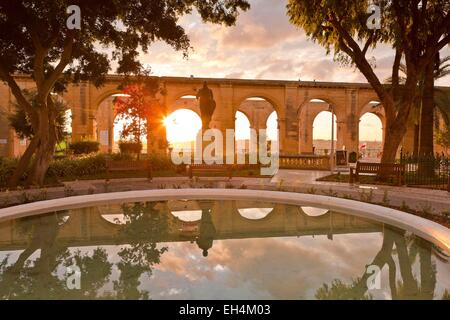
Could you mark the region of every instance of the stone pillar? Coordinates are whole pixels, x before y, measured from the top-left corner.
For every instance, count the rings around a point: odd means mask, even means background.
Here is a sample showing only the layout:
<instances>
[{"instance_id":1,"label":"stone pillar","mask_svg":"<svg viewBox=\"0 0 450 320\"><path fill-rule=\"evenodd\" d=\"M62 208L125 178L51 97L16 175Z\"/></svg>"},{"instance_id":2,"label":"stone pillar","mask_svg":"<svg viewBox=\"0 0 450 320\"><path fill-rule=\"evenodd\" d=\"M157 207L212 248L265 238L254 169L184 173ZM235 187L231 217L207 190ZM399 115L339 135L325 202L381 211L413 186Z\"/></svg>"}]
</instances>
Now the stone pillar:
<instances>
[{"instance_id":1,"label":"stone pillar","mask_svg":"<svg viewBox=\"0 0 450 320\"><path fill-rule=\"evenodd\" d=\"M359 151L359 139L358 135L359 127L359 117L357 108L358 102L358 91L353 89L349 90L346 90L345 108L335 108L341 110L337 113L338 121L338 143L337 145L338 149L342 149L344 146L348 154Z\"/></svg>"},{"instance_id":2,"label":"stone pillar","mask_svg":"<svg viewBox=\"0 0 450 320\"><path fill-rule=\"evenodd\" d=\"M215 128L222 130L225 135L225 129L234 129L235 123L235 115L233 105L233 89L232 85L228 84L221 84L219 88L219 93L213 88L214 95L216 102L216 107L210 127Z\"/></svg>"},{"instance_id":3,"label":"stone pillar","mask_svg":"<svg viewBox=\"0 0 450 320\"><path fill-rule=\"evenodd\" d=\"M78 99L74 99L72 114L73 115L72 134L72 141L88 140L92 140L96 138L95 129L95 111L98 106L93 106L90 98L89 91L89 87L90 87L88 82L82 82L79 86L79 92Z\"/></svg>"},{"instance_id":4,"label":"stone pillar","mask_svg":"<svg viewBox=\"0 0 450 320\"><path fill-rule=\"evenodd\" d=\"M168 144L167 139L166 128L163 123L164 118L167 116L167 110L168 110L165 99L161 97L148 97L149 103L153 104L159 108L159 112L156 116L156 118L154 113L150 115L155 119L151 119L149 116L147 119L147 154L154 154L167 155L168 149Z\"/></svg>"},{"instance_id":5,"label":"stone pillar","mask_svg":"<svg viewBox=\"0 0 450 320\"><path fill-rule=\"evenodd\" d=\"M299 125L299 152L302 154L313 154L313 123L314 119L312 114L310 108L307 107L307 104L304 104L300 112Z\"/></svg>"},{"instance_id":6,"label":"stone pillar","mask_svg":"<svg viewBox=\"0 0 450 320\"><path fill-rule=\"evenodd\" d=\"M286 86L285 89L285 107L284 105L285 114L284 116L280 115L278 116L283 119L281 123L284 127L283 132L280 128L280 136L284 136L284 139L280 139L280 152L287 154L297 154L299 151L299 123L298 119L297 110L299 104L298 97L298 90L297 86Z\"/></svg>"},{"instance_id":7,"label":"stone pillar","mask_svg":"<svg viewBox=\"0 0 450 320\"><path fill-rule=\"evenodd\" d=\"M226 156L226 129L235 129L235 115L233 103L233 88L231 84L220 84L218 87L210 84L210 87L213 92L214 98L216 103L216 107L210 124L210 129L217 129L221 131L223 138L222 142L223 150L215 150L217 156ZM212 142L207 140L206 145L208 145ZM230 154L235 151L230 150Z\"/></svg>"},{"instance_id":8,"label":"stone pillar","mask_svg":"<svg viewBox=\"0 0 450 320\"><path fill-rule=\"evenodd\" d=\"M0 82L0 136L0 156L14 157L14 130L10 128L8 119L7 114L12 111L12 106L11 102L12 96L10 90L8 86Z\"/></svg>"}]
</instances>

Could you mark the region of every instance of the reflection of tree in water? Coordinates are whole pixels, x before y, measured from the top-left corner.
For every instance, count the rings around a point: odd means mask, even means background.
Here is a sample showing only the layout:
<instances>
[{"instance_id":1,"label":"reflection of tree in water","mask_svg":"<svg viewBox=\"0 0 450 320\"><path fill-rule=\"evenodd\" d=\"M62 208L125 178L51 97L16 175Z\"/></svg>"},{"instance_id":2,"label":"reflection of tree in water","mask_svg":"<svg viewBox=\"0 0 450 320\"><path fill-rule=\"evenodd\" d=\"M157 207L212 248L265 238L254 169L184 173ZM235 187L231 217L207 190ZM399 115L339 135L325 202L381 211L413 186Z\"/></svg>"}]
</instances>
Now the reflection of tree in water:
<instances>
[{"instance_id":1,"label":"reflection of tree in water","mask_svg":"<svg viewBox=\"0 0 450 320\"><path fill-rule=\"evenodd\" d=\"M168 248L157 248L157 240L163 238L168 233L168 219L167 210L157 209L158 203L148 202L122 206L125 222L121 227L117 239L120 243L128 243L120 249L118 254L121 259L117 266L120 271L119 279L113 282L115 294L107 293L101 294L100 290L109 282L113 264L108 261L108 255L105 249L99 247L94 249L90 254L83 254L80 250L72 251L67 248L70 243L58 240L59 232L67 217L67 211L25 218L17 220L17 228L27 239L26 248L20 254L17 260L13 264L9 256L0 261L0 299L31 299L35 298L58 299L88 299L105 297L110 298L129 299L148 298L148 292L139 291L139 278L144 273L150 276L153 265L160 262L160 257ZM73 274L65 274L66 267L77 265L81 272L81 289L71 290L67 287L67 279ZM31 256L40 249L40 254L34 261Z\"/></svg>"},{"instance_id":2,"label":"reflection of tree in water","mask_svg":"<svg viewBox=\"0 0 450 320\"><path fill-rule=\"evenodd\" d=\"M436 267L432 260L432 244L417 237L408 237L405 232L397 229L385 227L383 237L383 242L382 247L370 265L377 266L382 270L384 266L388 266L389 276L389 283L392 299L433 299L436 285ZM331 285L324 284L316 293L316 298L321 300L332 299L369 299L373 297L368 293L367 280L373 275L365 271L363 276L352 281L351 285L346 285L340 279L335 279ZM415 279L412 271L413 265L418 257L420 264L420 286L417 279ZM402 281L396 281L397 273L397 267L393 257L397 255L400 274Z\"/></svg>"},{"instance_id":3,"label":"reflection of tree in water","mask_svg":"<svg viewBox=\"0 0 450 320\"><path fill-rule=\"evenodd\" d=\"M136 203L132 205L123 205L124 222L119 233L118 240L123 239L129 244L122 248L118 254L122 260L117 265L120 272L119 280L114 281L114 287L116 298L123 299L146 299L150 297L148 292L139 290L140 281L139 280L142 274L151 275L153 265L160 263L160 256L167 251L167 247L158 248L157 241L165 237L168 232L168 211L165 202L148 202L144 203Z\"/></svg>"},{"instance_id":4,"label":"reflection of tree in water","mask_svg":"<svg viewBox=\"0 0 450 320\"><path fill-rule=\"evenodd\" d=\"M44 298L49 299L94 298L98 289L107 281L111 272L111 265L107 261L107 256L105 251L101 249L94 250L92 257L84 255L80 252L70 253L65 243L56 240L61 226L64 222L67 212L63 211L39 216L22 218L17 221L19 232L27 236L27 246L14 263L10 265L8 256L0 262L0 299L35 299ZM70 266L74 260L82 272L81 285L81 290L68 290L66 283L67 276L62 278L58 277L58 267ZM41 255L32 262L30 258L39 249Z\"/></svg>"}]
</instances>

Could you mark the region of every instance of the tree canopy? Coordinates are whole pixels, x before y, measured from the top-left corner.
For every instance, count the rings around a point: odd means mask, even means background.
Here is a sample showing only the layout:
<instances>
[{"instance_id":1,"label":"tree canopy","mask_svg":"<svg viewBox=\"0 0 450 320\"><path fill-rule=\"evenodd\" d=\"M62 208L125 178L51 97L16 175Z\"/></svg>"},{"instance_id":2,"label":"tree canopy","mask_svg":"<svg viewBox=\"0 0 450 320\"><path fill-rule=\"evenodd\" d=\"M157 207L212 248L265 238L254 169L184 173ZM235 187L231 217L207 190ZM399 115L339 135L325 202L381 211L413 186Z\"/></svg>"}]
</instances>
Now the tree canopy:
<instances>
[{"instance_id":1,"label":"tree canopy","mask_svg":"<svg viewBox=\"0 0 450 320\"><path fill-rule=\"evenodd\" d=\"M72 1L62 0L55 1L25 0L8 1L2 0L0 4L0 79L8 84L14 97L26 112L35 133L11 180L10 185L14 186L28 167L35 154L29 183L42 184L55 147L54 124L55 115L51 92L64 90L64 83L70 81L89 80L100 86L106 74L116 66L115 72L127 75L140 72L142 66L139 60L139 53L148 51L151 44L157 40L164 41L175 49L187 54L190 47L189 38L182 26L178 22L180 17L196 9L204 22L220 23L228 26L234 24L240 11L250 8L246 0L140 0L136 1L120 0L76 0ZM17 73L30 74L35 82L37 95L37 109L31 106L13 77ZM67 21L72 16L67 13L67 8L72 5L80 7L80 29L68 28Z\"/></svg>"},{"instance_id":2,"label":"tree canopy","mask_svg":"<svg viewBox=\"0 0 450 320\"><path fill-rule=\"evenodd\" d=\"M383 149L382 162L392 162L395 158L398 147L406 131L406 124L418 92L417 85L420 75L424 73L428 65L433 62L440 50L450 42L450 18L449 14L450 2L441 0L422 1L418 0L389 0L369 1L365 0L345 1L319 0L289 0L287 7L291 23L302 28L311 39L326 48L328 53L333 52L337 59L354 65L366 78L377 94L383 105L386 115L387 137ZM392 70L392 84L388 86L384 85L375 72L371 59L368 55L369 51L382 43L391 45L395 54ZM381 24L379 29L368 28L367 23L371 17L371 13L368 9L371 3L378 5L380 12ZM401 85L399 79L399 68L403 59L407 70L405 83Z\"/></svg>"}]
</instances>

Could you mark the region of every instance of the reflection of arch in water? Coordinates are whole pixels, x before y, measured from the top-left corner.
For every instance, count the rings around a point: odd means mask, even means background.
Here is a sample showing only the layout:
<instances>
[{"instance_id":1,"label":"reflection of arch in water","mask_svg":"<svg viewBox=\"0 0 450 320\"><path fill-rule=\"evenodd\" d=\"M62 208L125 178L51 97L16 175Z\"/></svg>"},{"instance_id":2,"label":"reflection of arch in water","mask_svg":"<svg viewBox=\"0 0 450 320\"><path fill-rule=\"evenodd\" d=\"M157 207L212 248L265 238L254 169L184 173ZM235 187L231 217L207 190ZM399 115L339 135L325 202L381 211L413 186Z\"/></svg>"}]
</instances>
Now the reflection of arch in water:
<instances>
[{"instance_id":1,"label":"reflection of arch in water","mask_svg":"<svg viewBox=\"0 0 450 320\"><path fill-rule=\"evenodd\" d=\"M202 215L202 211L200 210L186 210L182 211L171 211L171 214L179 220L183 222L197 222L201 220Z\"/></svg>"},{"instance_id":2,"label":"reflection of arch in water","mask_svg":"<svg viewBox=\"0 0 450 320\"><path fill-rule=\"evenodd\" d=\"M253 201L233 201L234 205L235 213L241 218L246 220L255 221L261 220L268 219L275 210L274 203L268 203Z\"/></svg>"},{"instance_id":3,"label":"reflection of arch in water","mask_svg":"<svg viewBox=\"0 0 450 320\"><path fill-rule=\"evenodd\" d=\"M315 207L302 206L301 209L307 216L312 217L318 217L326 214L330 212L328 211L330 210L321 208Z\"/></svg>"},{"instance_id":4,"label":"reflection of arch in water","mask_svg":"<svg viewBox=\"0 0 450 320\"><path fill-rule=\"evenodd\" d=\"M108 222L117 225L121 225L126 224L126 222L124 214L102 214L101 217Z\"/></svg>"},{"instance_id":5,"label":"reflection of arch in water","mask_svg":"<svg viewBox=\"0 0 450 320\"><path fill-rule=\"evenodd\" d=\"M170 212L172 217L177 221L182 222L196 222L201 221L202 211L197 201L181 200L167 200L167 206L168 212Z\"/></svg>"},{"instance_id":6,"label":"reflection of arch in water","mask_svg":"<svg viewBox=\"0 0 450 320\"><path fill-rule=\"evenodd\" d=\"M284 205L254 201L233 201L232 204L231 212L233 212L231 217L232 221L233 229L239 230L239 233L252 232L269 232L279 228L283 224L284 214L283 216Z\"/></svg>"},{"instance_id":7,"label":"reflection of arch in water","mask_svg":"<svg viewBox=\"0 0 450 320\"><path fill-rule=\"evenodd\" d=\"M249 220L259 220L264 218L270 214L273 210L273 207L269 207L267 208L243 208L237 209L240 215L245 218Z\"/></svg>"}]
</instances>

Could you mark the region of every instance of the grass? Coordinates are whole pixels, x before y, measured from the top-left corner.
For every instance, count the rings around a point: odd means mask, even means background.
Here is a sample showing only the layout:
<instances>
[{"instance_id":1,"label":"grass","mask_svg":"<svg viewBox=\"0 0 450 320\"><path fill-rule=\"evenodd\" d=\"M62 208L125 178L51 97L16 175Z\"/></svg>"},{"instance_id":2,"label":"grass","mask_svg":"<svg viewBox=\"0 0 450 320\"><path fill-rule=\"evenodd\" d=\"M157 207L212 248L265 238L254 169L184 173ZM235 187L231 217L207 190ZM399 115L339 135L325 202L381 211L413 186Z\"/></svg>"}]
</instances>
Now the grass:
<instances>
[{"instance_id":1,"label":"grass","mask_svg":"<svg viewBox=\"0 0 450 320\"><path fill-rule=\"evenodd\" d=\"M423 181L423 184L418 184L414 183L414 176L411 174L406 174L405 177L406 185L416 187L430 188L437 189L447 189L446 180L438 177L430 178ZM362 184L387 185L397 185L396 178L392 177L387 181L382 181L378 180L376 175L365 175L359 174L359 183ZM347 174L333 174L324 177L318 178L316 181L350 183L350 176Z\"/></svg>"},{"instance_id":2,"label":"grass","mask_svg":"<svg viewBox=\"0 0 450 320\"><path fill-rule=\"evenodd\" d=\"M324 177L318 178L317 181L332 182L336 182L349 183L350 181L350 176L347 174L333 174ZM376 176L374 175L360 175L359 178L359 182L362 184L390 184L395 183L395 181L391 182L392 183L378 181Z\"/></svg>"}]
</instances>

